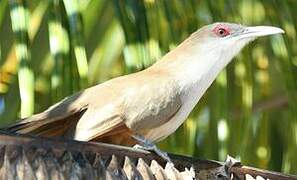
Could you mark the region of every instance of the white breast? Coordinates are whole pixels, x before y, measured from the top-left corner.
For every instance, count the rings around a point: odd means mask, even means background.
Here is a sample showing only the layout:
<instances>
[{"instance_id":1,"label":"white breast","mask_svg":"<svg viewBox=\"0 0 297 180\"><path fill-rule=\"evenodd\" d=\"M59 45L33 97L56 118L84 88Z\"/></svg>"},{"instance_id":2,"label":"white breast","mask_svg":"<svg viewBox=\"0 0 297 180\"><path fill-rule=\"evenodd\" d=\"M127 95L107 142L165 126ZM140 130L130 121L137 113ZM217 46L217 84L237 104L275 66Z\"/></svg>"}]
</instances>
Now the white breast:
<instances>
[{"instance_id":1,"label":"white breast","mask_svg":"<svg viewBox=\"0 0 297 180\"><path fill-rule=\"evenodd\" d=\"M174 74L176 74L177 82L179 82L182 104L181 108L171 120L159 127L155 128L151 130L146 134L144 136L152 141L159 141L165 138L174 132L186 119L203 94L215 79L221 70L230 62L232 58L239 50L243 45L236 48L236 51L227 53L221 48L216 48L221 46L217 44L204 44L202 45L198 45L191 49L190 53L185 53L181 56L176 56L175 62L179 62L175 64L168 68L174 69ZM222 46L225 44L221 44Z\"/></svg>"},{"instance_id":2,"label":"white breast","mask_svg":"<svg viewBox=\"0 0 297 180\"><path fill-rule=\"evenodd\" d=\"M144 136L152 141L158 141L162 140L171 134L176 131L176 130L186 119L199 100L214 80L219 73L226 65L230 61L224 60L226 61L217 61L218 57L211 56L213 53L209 53L209 57L204 57L203 59L199 57L191 58L194 62L197 59L201 59L209 63L202 62L204 61L200 61L193 63L189 63L189 67L183 67L184 71L179 73L180 79L179 79L181 90L181 95L182 105L180 109L172 119L166 123L161 126L151 130ZM183 76L180 75L183 74Z\"/></svg>"},{"instance_id":3,"label":"white breast","mask_svg":"<svg viewBox=\"0 0 297 180\"><path fill-rule=\"evenodd\" d=\"M182 102L182 105L178 112L166 123L161 126L158 127L150 130L146 135L145 133L145 138L146 138L152 141L160 141L164 139L168 136L176 131L176 130L186 119L203 94L202 89L200 88L191 88L186 91L184 91L188 93L182 94L181 98Z\"/></svg>"}]
</instances>

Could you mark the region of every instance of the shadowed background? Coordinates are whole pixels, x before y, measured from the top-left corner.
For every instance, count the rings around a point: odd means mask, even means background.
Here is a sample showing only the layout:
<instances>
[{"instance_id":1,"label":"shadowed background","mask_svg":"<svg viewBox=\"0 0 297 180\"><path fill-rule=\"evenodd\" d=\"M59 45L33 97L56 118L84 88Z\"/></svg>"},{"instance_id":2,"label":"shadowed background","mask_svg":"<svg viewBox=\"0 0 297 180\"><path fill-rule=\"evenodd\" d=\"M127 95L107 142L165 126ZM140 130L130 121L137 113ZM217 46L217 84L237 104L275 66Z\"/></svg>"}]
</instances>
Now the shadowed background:
<instances>
[{"instance_id":1,"label":"shadowed background","mask_svg":"<svg viewBox=\"0 0 297 180\"><path fill-rule=\"evenodd\" d=\"M177 132L158 145L163 149L170 152L211 159L224 160L227 154L239 158L245 164L262 168L297 174L297 42L296 38L297 12L297 3L293 0L252 0L248 1L240 0L204 1L198 0L72 0L0 0L0 122L1 126L11 123L20 118L42 111L62 98L80 90L117 76L134 72L149 66L178 44L190 34L202 26L217 21L225 21L251 25L272 25L283 28L287 33L282 36L274 36L257 40L244 49L240 54L219 76L201 100L187 121L179 128Z\"/></svg>"}]
</instances>

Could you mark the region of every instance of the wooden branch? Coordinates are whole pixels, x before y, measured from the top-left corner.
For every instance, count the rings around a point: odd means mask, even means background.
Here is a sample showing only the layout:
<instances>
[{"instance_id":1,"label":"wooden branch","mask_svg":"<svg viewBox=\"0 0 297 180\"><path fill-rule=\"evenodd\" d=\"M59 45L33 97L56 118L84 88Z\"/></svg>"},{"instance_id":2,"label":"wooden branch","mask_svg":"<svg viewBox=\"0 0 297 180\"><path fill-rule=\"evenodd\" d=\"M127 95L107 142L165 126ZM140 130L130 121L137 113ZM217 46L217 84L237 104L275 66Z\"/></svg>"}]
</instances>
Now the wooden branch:
<instances>
[{"instance_id":1,"label":"wooden branch","mask_svg":"<svg viewBox=\"0 0 297 180\"><path fill-rule=\"evenodd\" d=\"M175 166L171 166L158 156L147 151L126 147L108 144L91 142L81 142L62 139L42 138L25 135L20 135L4 132L0 132L0 179L13 179L17 178L22 179L64 179L138 179L232 179L245 179L259 176L265 179L297 179L296 176L267 171L240 165L239 163L221 162L209 160L203 160L179 155L169 154Z\"/></svg>"},{"instance_id":2,"label":"wooden branch","mask_svg":"<svg viewBox=\"0 0 297 180\"><path fill-rule=\"evenodd\" d=\"M280 180L297 179L297 176L287 175L275 172L264 170L259 169L251 167L245 166L242 166L238 167L232 167L230 170L231 173L239 179L245 179L243 178L247 176L245 175L249 175L251 177L256 178L257 176L266 179L275 179Z\"/></svg>"}]
</instances>

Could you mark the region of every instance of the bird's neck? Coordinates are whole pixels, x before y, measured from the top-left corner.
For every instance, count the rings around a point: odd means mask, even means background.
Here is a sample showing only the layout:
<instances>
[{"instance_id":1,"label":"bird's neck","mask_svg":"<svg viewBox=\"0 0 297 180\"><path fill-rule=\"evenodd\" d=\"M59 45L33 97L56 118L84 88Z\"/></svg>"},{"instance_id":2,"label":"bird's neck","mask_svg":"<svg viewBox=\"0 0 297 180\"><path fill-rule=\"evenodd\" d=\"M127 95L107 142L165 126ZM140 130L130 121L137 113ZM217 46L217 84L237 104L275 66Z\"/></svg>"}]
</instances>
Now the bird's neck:
<instances>
[{"instance_id":1,"label":"bird's neck","mask_svg":"<svg viewBox=\"0 0 297 180\"><path fill-rule=\"evenodd\" d=\"M180 45L176 48L164 56L160 61L155 64L152 68L160 68L167 72L176 79L179 85L182 98L187 102L189 98L192 101L191 106L194 106L214 80L221 70L231 61L231 57L222 56L222 53L215 51L215 48L210 47L207 49L202 47L207 47L197 44L194 45L191 41L186 40Z\"/></svg>"}]
</instances>

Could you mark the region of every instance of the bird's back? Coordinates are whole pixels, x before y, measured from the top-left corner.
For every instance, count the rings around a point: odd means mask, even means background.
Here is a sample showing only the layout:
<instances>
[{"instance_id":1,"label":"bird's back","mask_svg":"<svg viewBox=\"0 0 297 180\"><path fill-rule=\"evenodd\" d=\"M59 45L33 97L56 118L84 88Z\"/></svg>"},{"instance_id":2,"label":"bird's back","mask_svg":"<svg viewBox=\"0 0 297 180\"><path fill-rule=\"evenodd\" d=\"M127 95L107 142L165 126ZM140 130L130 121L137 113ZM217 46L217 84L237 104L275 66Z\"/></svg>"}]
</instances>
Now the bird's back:
<instances>
[{"instance_id":1,"label":"bird's back","mask_svg":"<svg viewBox=\"0 0 297 180\"><path fill-rule=\"evenodd\" d=\"M179 89L173 77L172 77L166 72L161 72L154 69L148 69L134 74L117 78L105 83L100 86L94 87L87 93L90 93L88 102L90 102L88 109L82 118L78 122L74 138L80 140L87 140L120 132L119 129L138 134L144 134L148 131L165 123L177 112L181 105L179 94Z\"/></svg>"},{"instance_id":2,"label":"bird's back","mask_svg":"<svg viewBox=\"0 0 297 180\"><path fill-rule=\"evenodd\" d=\"M122 132L128 136L132 133L143 133L166 122L180 107L180 102L178 88L171 88L177 85L168 73L152 69L143 71L125 76L119 77L89 88L85 90L68 97L41 113L37 114L25 119L18 123L9 127L8 130L20 133L26 133L44 136L65 136L79 140L89 141L90 140L104 138L105 140L109 136L117 134Z\"/></svg>"}]
</instances>

